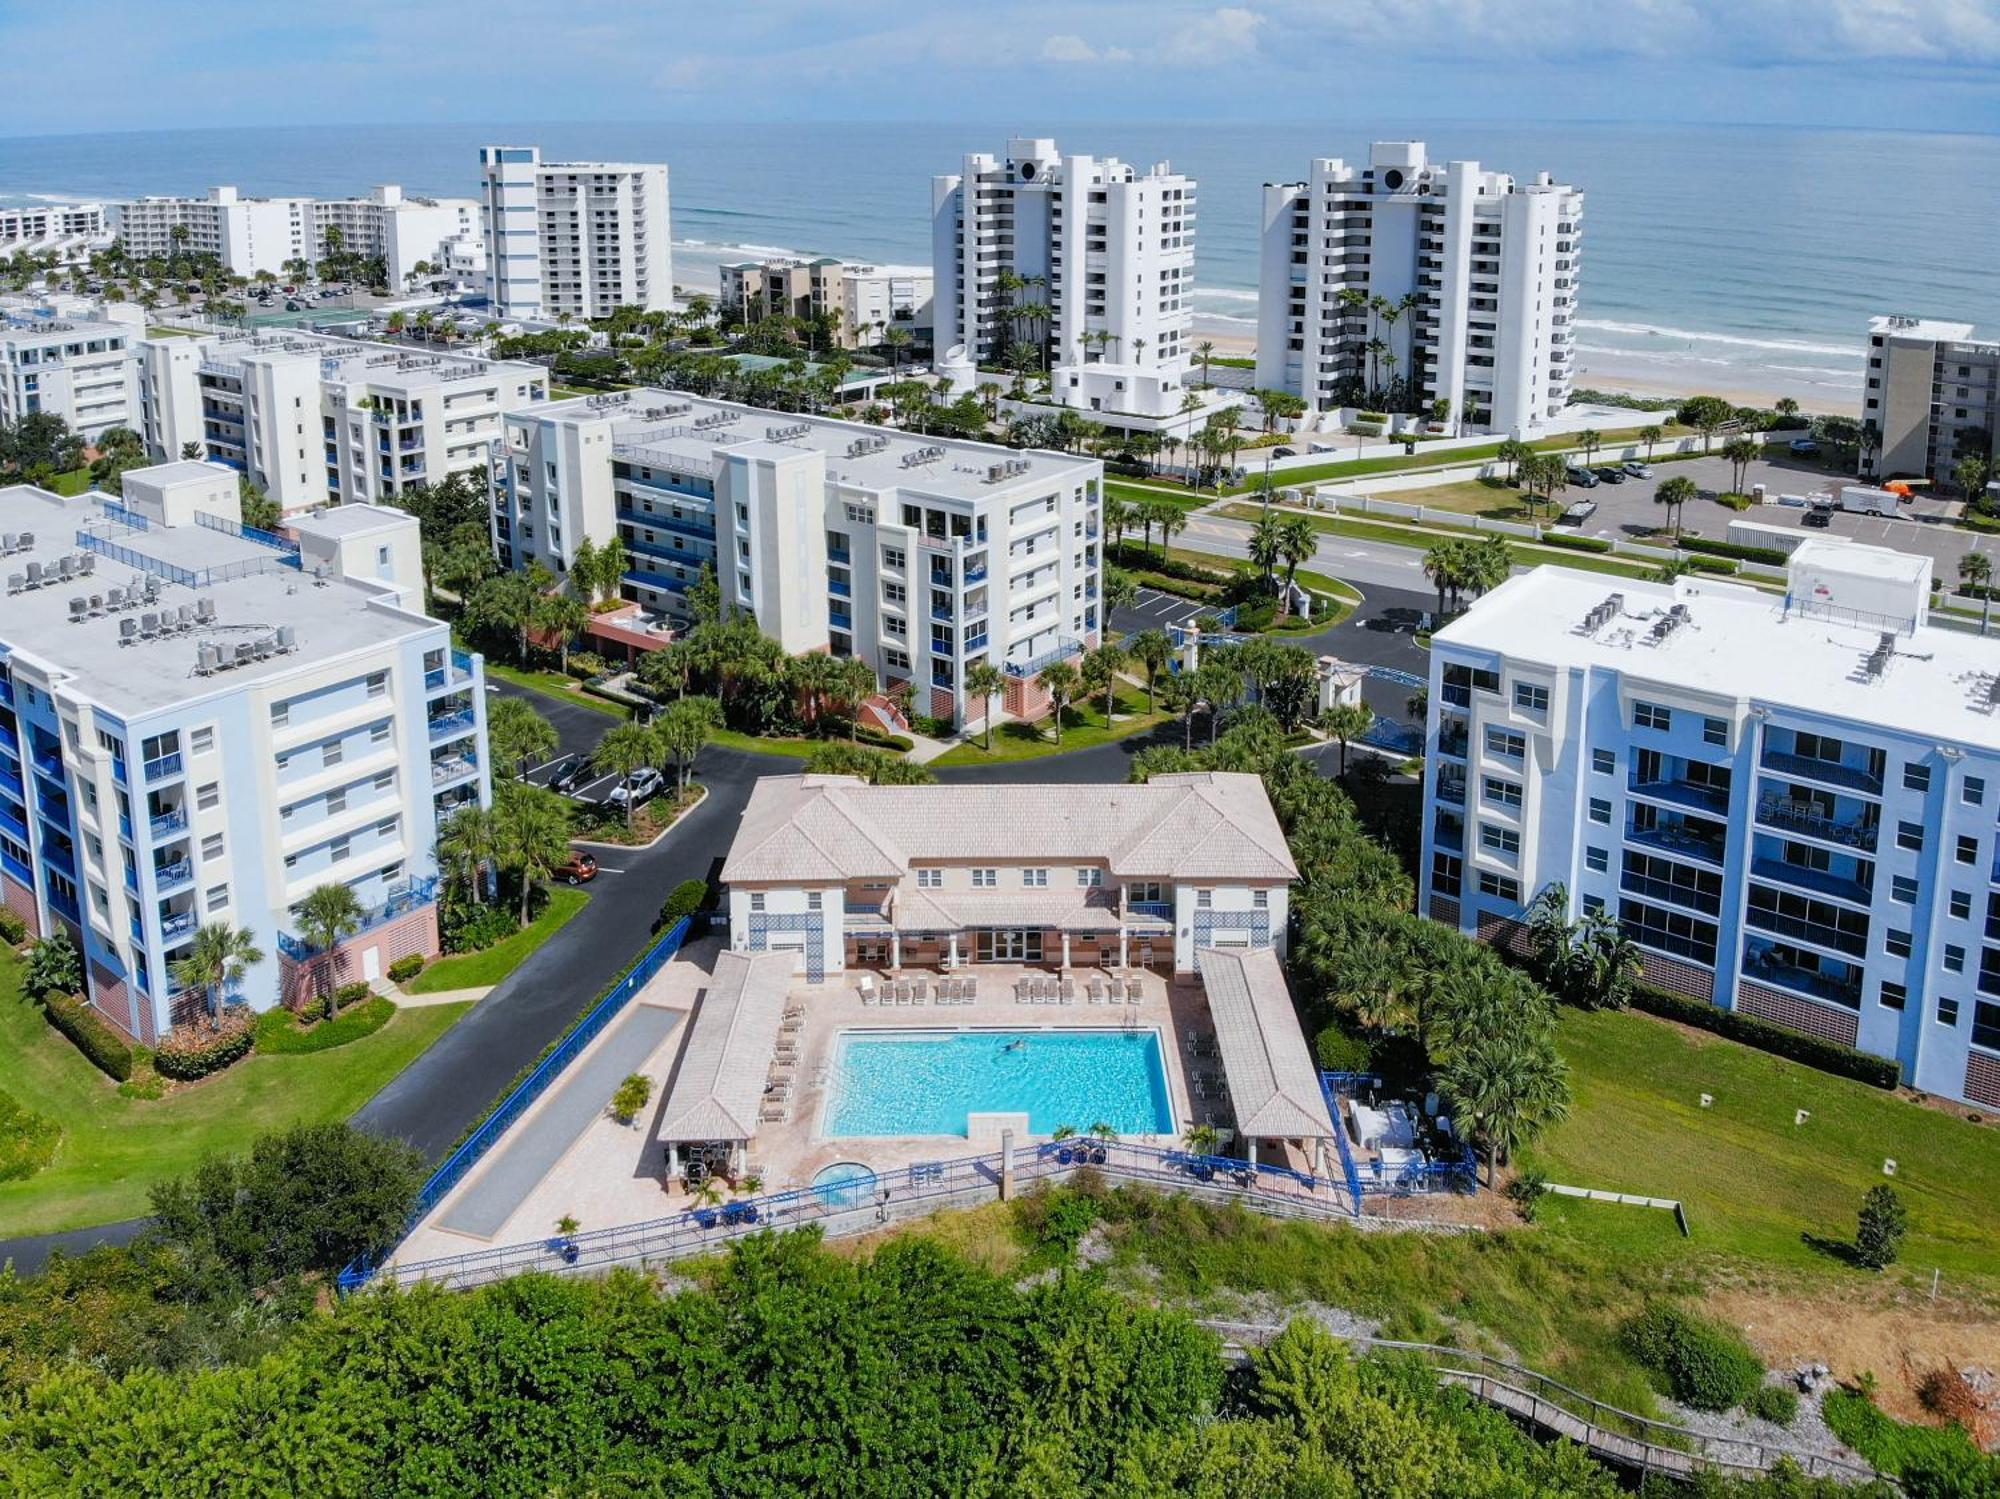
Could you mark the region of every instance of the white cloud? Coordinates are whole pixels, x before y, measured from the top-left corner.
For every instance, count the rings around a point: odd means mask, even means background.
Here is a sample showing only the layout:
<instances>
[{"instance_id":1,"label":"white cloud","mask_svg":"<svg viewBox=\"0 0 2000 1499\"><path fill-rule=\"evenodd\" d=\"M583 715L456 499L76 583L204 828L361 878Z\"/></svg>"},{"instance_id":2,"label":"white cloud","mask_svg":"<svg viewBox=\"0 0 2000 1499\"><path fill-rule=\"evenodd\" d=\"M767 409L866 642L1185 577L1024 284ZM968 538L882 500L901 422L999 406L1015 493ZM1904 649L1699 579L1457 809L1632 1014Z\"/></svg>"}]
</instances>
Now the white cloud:
<instances>
[{"instance_id":1,"label":"white cloud","mask_svg":"<svg viewBox=\"0 0 2000 1499\"><path fill-rule=\"evenodd\" d=\"M1039 57L1044 61L1062 64L1107 62L1118 63L1131 61L1133 56L1129 50L1119 47L1097 48L1080 36L1072 33L1047 36L1042 46Z\"/></svg>"},{"instance_id":2,"label":"white cloud","mask_svg":"<svg viewBox=\"0 0 2000 1499\"><path fill-rule=\"evenodd\" d=\"M1183 65L1205 65L1230 61L1256 54L1259 34L1267 22L1261 14L1243 7L1225 6L1204 15L1194 17L1168 33L1152 54L1158 61Z\"/></svg>"}]
</instances>

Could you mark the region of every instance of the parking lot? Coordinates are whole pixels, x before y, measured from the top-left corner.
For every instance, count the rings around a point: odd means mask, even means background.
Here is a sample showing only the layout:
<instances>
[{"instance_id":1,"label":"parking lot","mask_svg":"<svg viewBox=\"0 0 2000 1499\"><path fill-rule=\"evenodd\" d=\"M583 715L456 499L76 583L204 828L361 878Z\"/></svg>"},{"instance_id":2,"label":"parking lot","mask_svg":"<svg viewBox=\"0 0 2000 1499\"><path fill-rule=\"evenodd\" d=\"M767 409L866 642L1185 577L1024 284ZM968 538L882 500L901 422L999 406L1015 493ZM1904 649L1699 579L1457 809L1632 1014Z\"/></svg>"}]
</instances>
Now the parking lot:
<instances>
[{"instance_id":1,"label":"parking lot","mask_svg":"<svg viewBox=\"0 0 2000 1499\"><path fill-rule=\"evenodd\" d=\"M1790 458L1758 459L1747 466L1744 481L1746 493L1763 483L1768 502L1739 513L1715 503L1715 495L1730 489L1734 477L1731 463L1717 456L1653 465L1653 477L1583 489L1573 484L1558 497L1565 505L1585 498L1596 502L1597 510L1577 530L1580 535L1637 540L1658 531L1667 524L1667 513L1654 496L1667 477L1684 476L1694 480L1702 496L1682 509L1680 517L1683 532L1723 540L1733 519L1794 528L1802 526L1804 508L1776 503L1780 495L1805 496L1817 490L1829 492L1852 478ZM1949 523L1961 507L1953 501L1922 496L1902 505L1897 518L1876 518L1856 512L1835 511L1827 531L1858 541L1932 556L1937 574L1954 583L1959 557L1972 549L2000 554L1995 538L1961 530Z\"/></svg>"},{"instance_id":2,"label":"parking lot","mask_svg":"<svg viewBox=\"0 0 2000 1499\"><path fill-rule=\"evenodd\" d=\"M1206 610L1206 605L1142 586L1132 604L1113 612L1110 622L1113 633L1121 635L1147 629L1165 629L1174 625L1182 625Z\"/></svg>"}]
</instances>

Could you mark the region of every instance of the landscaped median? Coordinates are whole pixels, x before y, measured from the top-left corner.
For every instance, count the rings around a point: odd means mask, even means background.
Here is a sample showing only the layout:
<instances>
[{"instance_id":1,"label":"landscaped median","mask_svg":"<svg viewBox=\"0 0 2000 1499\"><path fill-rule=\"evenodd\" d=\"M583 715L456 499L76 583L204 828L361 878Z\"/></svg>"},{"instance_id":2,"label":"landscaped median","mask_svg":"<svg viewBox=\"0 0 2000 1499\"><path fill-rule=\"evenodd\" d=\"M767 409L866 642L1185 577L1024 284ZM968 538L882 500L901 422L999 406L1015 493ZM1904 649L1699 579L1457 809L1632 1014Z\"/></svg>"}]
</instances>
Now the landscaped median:
<instances>
[{"instance_id":1,"label":"landscaped median","mask_svg":"<svg viewBox=\"0 0 2000 1499\"><path fill-rule=\"evenodd\" d=\"M557 886L551 888L541 913L528 925L482 951L438 958L403 986L411 994L444 993L460 989L490 987L508 976L581 910L589 896L579 889Z\"/></svg>"}]
</instances>

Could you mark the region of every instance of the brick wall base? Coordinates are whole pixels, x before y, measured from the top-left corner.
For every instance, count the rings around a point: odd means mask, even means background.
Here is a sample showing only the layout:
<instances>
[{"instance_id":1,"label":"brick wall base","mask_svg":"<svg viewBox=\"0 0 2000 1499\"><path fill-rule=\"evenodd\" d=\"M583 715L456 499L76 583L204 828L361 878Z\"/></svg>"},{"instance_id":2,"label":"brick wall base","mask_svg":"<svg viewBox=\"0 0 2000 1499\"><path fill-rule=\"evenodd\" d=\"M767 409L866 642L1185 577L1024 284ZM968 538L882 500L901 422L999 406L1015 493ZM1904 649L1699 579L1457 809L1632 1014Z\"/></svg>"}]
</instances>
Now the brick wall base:
<instances>
[{"instance_id":1,"label":"brick wall base","mask_svg":"<svg viewBox=\"0 0 2000 1499\"><path fill-rule=\"evenodd\" d=\"M1454 930L1458 929L1460 921L1460 905L1458 901L1449 897L1434 894L1429 899L1429 914L1432 919Z\"/></svg>"},{"instance_id":2,"label":"brick wall base","mask_svg":"<svg viewBox=\"0 0 2000 1499\"><path fill-rule=\"evenodd\" d=\"M1852 1012L1745 980L1739 980L1737 987L1737 1009L1762 1019L1822 1039L1853 1047L1858 1037L1858 1016Z\"/></svg>"},{"instance_id":3,"label":"brick wall base","mask_svg":"<svg viewBox=\"0 0 2000 1499\"><path fill-rule=\"evenodd\" d=\"M395 960L413 954L431 956L440 950L435 902L356 935L329 952L302 962L280 955L280 999L290 1009L317 998L322 991L362 979L367 970L366 954L372 949L378 953L378 971L384 975Z\"/></svg>"},{"instance_id":4,"label":"brick wall base","mask_svg":"<svg viewBox=\"0 0 2000 1499\"><path fill-rule=\"evenodd\" d=\"M1648 983L1683 997L1713 1003L1715 987L1714 970L1694 963L1668 956L1642 951L1640 955L1642 975Z\"/></svg>"},{"instance_id":5,"label":"brick wall base","mask_svg":"<svg viewBox=\"0 0 2000 1499\"><path fill-rule=\"evenodd\" d=\"M0 875L0 901L22 919L26 925L30 937L39 938L42 934L40 915L32 890L9 875Z\"/></svg>"},{"instance_id":6,"label":"brick wall base","mask_svg":"<svg viewBox=\"0 0 2000 1499\"><path fill-rule=\"evenodd\" d=\"M1479 941L1503 948L1517 957L1526 958L1533 954L1527 924L1510 916L1482 911L1477 916L1476 935Z\"/></svg>"},{"instance_id":7,"label":"brick wall base","mask_svg":"<svg viewBox=\"0 0 2000 1499\"><path fill-rule=\"evenodd\" d=\"M92 962L88 965L87 978L90 1004L103 1019L128 1040L148 1045L154 1039L150 1005L133 1003L134 993L125 982L100 964Z\"/></svg>"},{"instance_id":8,"label":"brick wall base","mask_svg":"<svg viewBox=\"0 0 2000 1499\"><path fill-rule=\"evenodd\" d=\"M956 710L952 689L934 685L930 688L930 704L929 717L950 721Z\"/></svg>"},{"instance_id":9,"label":"brick wall base","mask_svg":"<svg viewBox=\"0 0 2000 1499\"><path fill-rule=\"evenodd\" d=\"M2000 1108L2000 1058L1973 1052L1968 1058L1964 1086L1964 1097L1990 1107Z\"/></svg>"}]
</instances>

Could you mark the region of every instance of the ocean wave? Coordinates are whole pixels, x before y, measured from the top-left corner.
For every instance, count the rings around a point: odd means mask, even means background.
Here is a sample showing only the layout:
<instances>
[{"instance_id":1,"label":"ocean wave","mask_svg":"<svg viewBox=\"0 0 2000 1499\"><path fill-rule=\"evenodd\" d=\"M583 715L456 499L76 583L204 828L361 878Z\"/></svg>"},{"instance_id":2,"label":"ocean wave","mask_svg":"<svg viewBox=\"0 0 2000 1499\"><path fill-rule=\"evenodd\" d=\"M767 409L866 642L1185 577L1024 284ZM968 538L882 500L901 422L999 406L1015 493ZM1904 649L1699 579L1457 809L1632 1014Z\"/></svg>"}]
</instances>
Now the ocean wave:
<instances>
[{"instance_id":1,"label":"ocean wave","mask_svg":"<svg viewBox=\"0 0 2000 1499\"><path fill-rule=\"evenodd\" d=\"M1198 298L1206 297L1218 300L1255 303L1259 298L1258 291L1223 287L1207 287L1197 285L1194 290L1194 296Z\"/></svg>"},{"instance_id":2,"label":"ocean wave","mask_svg":"<svg viewBox=\"0 0 2000 1499\"><path fill-rule=\"evenodd\" d=\"M694 251L698 257L710 252L722 255L752 255L776 258L787 257L804 257L814 253L790 247L731 241L716 242L697 239L674 240L674 249Z\"/></svg>"},{"instance_id":3,"label":"ocean wave","mask_svg":"<svg viewBox=\"0 0 2000 1499\"><path fill-rule=\"evenodd\" d=\"M1576 323L1577 329L1651 337L1681 339L1696 342L1781 352L1849 356L1860 360L1860 345L1831 345L1795 339L1762 339L1740 335L1692 330L1636 323L1579 318Z\"/></svg>"},{"instance_id":4,"label":"ocean wave","mask_svg":"<svg viewBox=\"0 0 2000 1499\"><path fill-rule=\"evenodd\" d=\"M1251 317L1245 317L1207 311L1197 308L1194 312L1195 322L1220 325L1224 324L1252 329L1258 327L1258 319Z\"/></svg>"}]
</instances>

